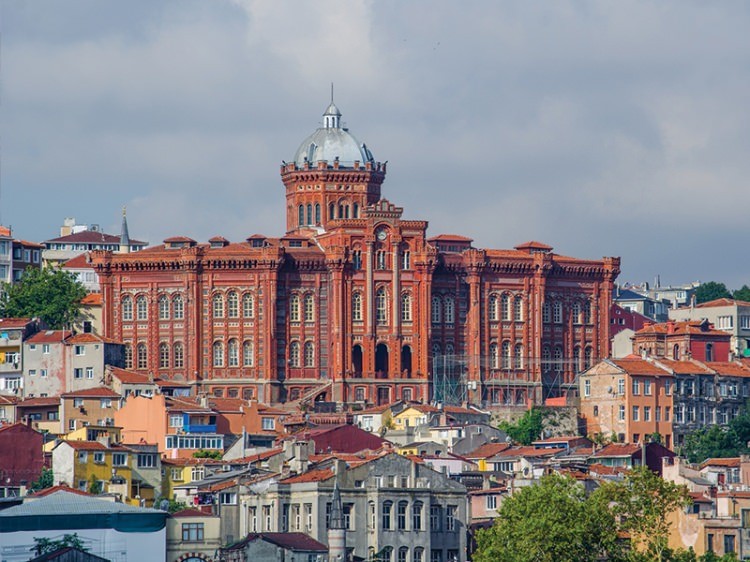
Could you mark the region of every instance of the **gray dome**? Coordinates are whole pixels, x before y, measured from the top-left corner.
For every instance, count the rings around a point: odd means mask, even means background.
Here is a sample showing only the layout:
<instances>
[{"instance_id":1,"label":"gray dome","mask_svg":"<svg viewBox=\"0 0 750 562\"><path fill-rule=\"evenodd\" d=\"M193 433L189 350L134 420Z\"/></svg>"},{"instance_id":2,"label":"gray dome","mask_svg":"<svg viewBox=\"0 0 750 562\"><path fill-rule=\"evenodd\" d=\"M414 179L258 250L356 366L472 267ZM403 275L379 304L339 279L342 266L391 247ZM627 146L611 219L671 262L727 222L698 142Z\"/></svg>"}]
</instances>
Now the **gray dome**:
<instances>
[{"instance_id":1,"label":"gray dome","mask_svg":"<svg viewBox=\"0 0 750 562\"><path fill-rule=\"evenodd\" d=\"M340 126L341 113L332 101L324 114L324 126L318 129L303 141L295 154L294 161L297 166L303 166L306 161L312 164L324 160L331 164L338 158L340 165L347 166L352 166L355 161L362 163L375 161L373 156L365 144L361 143L347 130Z\"/></svg>"}]
</instances>

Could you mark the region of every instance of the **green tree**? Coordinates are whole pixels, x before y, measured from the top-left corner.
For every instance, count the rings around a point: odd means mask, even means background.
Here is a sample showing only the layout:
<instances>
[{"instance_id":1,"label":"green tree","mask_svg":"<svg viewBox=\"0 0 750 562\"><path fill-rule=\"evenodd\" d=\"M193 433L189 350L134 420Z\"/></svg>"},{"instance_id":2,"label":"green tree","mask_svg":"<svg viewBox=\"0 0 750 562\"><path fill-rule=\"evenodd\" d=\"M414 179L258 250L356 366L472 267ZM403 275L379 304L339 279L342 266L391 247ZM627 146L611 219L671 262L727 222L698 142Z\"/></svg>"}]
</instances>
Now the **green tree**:
<instances>
[{"instance_id":1,"label":"green tree","mask_svg":"<svg viewBox=\"0 0 750 562\"><path fill-rule=\"evenodd\" d=\"M527 411L514 423L504 421L499 423L499 428L507 433L514 442L529 446L532 442L541 438L541 434L544 426L545 412L542 408L537 407L533 407Z\"/></svg>"},{"instance_id":2,"label":"green tree","mask_svg":"<svg viewBox=\"0 0 750 562\"><path fill-rule=\"evenodd\" d=\"M90 480L88 492L92 494L101 494L103 490L103 482L96 477L96 476L92 474Z\"/></svg>"},{"instance_id":3,"label":"green tree","mask_svg":"<svg viewBox=\"0 0 750 562\"><path fill-rule=\"evenodd\" d=\"M739 289L734 291L733 296L734 299L743 301L750 302L750 287L746 284Z\"/></svg>"},{"instance_id":4,"label":"green tree","mask_svg":"<svg viewBox=\"0 0 750 562\"><path fill-rule=\"evenodd\" d=\"M703 303L722 298L732 298L732 295L726 287L724 283L710 281L700 285L696 290L695 293L697 303Z\"/></svg>"},{"instance_id":5,"label":"green tree","mask_svg":"<svg viewBox=\"0 0 750 562\"><path fill-rule=\"evenodd\" d=\"M222 459L222 451L209 451L201 449L193 453L193 458L206 458L218 460Z\"/></svg>"},{"instance_id":6,"label":"green tree","mask_svg":"<svg viewBox=\"0 0 750 562\"><path fill-rule=\"evenodd\" d=\"M693 463L699 463L709 458L721 458L734 457L750 452L748 445L750 441L750 410L747 403L738 416L731 420L726 427L715 425L701 428L687 435L681 449L681 454Z\"/></svg>"},{"instance_id":7,"label":"green tree","mask_svg":"<svg viewBox=\"0 0 750 562\"><path fill-rule=\"evenodd\" d=\"M613 512L609 508L607 497L596 493L587 498L582 486L570 478L552 474L542 478L537 485L524 487L503 501L494 526L477 534L478 549L473 558L477 562L593 562L606 555L610 561L621 560L616 524Z\"/></svg>"},{"instance_id":8,"label":"green tree","mask_svg":"<svg viewBox=\"0 0 750 562\"><path fill-rule=\"evenodd\" d=\"M48 468L43 467L40 475L39 479L32 483L32 490L36 491L48 488L53 486L54 482L53 470Z\"/></svg>"},{"instance_id":9,"label":"green tree","mask_svg":"<svg viewBox=\"0 0 750 562\"><path fill-rule=\"evenodd\" d=\"M62 539L57 540L53 540L46 538L42 538L34 537L35 546L31 548L31 551L35 553L36 556L54 552L62 548L69 547L75 548L82 551L88 551L83 542L76 532L72 534L64 534Z\"/></svg>"},{"instance_id":10,"label":"green tree","mask_svg":"<svg viewBox=\"0 0 750 562\"><path fill-rule=\"evenodd\" d=\"M670 528L669 515L676 510L689 505L691 501L686 487L663 479L646 467L637 467L628 473L624 482L608 483L600 488L601 494L613 505L612 509L620 524L620 530L629 534L631 541L631 559L636 560L663 562L672 559L672 554L668 547Z\"/></svg>"},{"instance_id":11,"label":"green tree","mask_svg":"<svg viewBox=\"0 0 750 562\"><path fill-rule=\"evenodd\" d=\"M79 315L81 301L87 294L86 289L76 280L74 275L58 268L27 268L17 284L6 286L0 299L0 316L7 317L37 317L44 321L51 329L61 329L72 324Z\"/></svg>"},{"instance_id":12,"label":"green tree","mask_svg":"<svg viewBox=\"0 0 750 562\"><path fill-rule=\"evenodd\" d=\"M187 509L188 507L186 503L178 501L174 499L159 497L157 497L154 502L154 509L162 509L162 502L166 500L168 502L166 506L166 511L170 513L175 513Z\"/></svg>"}]
</instances>

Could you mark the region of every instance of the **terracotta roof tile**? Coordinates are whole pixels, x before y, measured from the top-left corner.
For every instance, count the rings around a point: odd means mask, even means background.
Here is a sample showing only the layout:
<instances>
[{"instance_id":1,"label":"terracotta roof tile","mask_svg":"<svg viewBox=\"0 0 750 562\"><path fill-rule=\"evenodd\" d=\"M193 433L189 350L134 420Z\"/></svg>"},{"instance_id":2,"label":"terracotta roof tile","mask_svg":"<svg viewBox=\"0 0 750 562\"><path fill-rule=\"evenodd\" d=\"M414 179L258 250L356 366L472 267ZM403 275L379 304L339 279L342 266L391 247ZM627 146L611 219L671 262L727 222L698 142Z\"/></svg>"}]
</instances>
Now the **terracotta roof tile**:
<instances>
[{"instance_id":1,"label":"terracotta roof tile","mask_svg":"<svg viewBox=\"0 0 750 562\"><path fill-rule=\"evenodd\" d=\"M313 482L320 482L325 481L333 477L334 473L332 469L327 468L325 469L317 469L309 470L301 474L284 479L279 481L280 484L291 484Z\"/></svg>"},{"instance_id":2,"label":"terracotta roof tile","mask_svg":"<svg viewBox=\"0 0 750 562\"><path fill-rule=\"evenodd\" d=\"M84 297L81 301L81 305L88 306L101 306L103 301L102 300L102 293L90 293Z\"/></svg>"},{"instance_id":3,"label":"terracotta roof tile","mask_svg":"<svg viewBox=\"0 0 750 562\"><path fill-rule=\"evenodd\" d=\"M17 405L19 408L30 407L37 407L56 406L60 406L60 396L54 396L52 397L36 397L28 398L18 403Z\"/></svg>"},{"instance_id":4,"label":"terracotta roof tile","mask_svg":"<svg viewBox=\"0 0 750 562\"><path fill-rule=\"evenodd\" d=\"M472 452L464 455L469 459L489 458L505 450L510 448L510 444L506 443L485 443Z\"/></svg>"},{"instance_id":5,"label":"terracotta roof tile","mask_svg":"<svg viewBox=\"0 0 750 562\"><path fill-rule=\"evenodd\" d=\"M62 264L62 268L71 269L84 269L84 268L93 270L93 266L89 263L88 259L89 253L85 252L74 257Z\"/></svg>"},{"instance_id":6,"label":"terracotta roof tile","mask_svg":"<svg viewBox=\"0 0 750 562\"><path fill-rule=\"evenodd\" d=\"M705 362L706 366L720 375L729 376L750 377L750 369L744 367L741 363L735 362Z\"/></svg>"},{"instance_id":7,"label":"terracotta roof tile","mask_svg":"<svg viewBox=\"0 0 750 562\"><path fill-rule=\"evenodd\" d=\"M720 298L722 299L717 299L696 305L696 308L708 308L726 306L750 306L750 302L732 299L726 298Z\"/></svg>"},{"instance_id":8,"label":"terracotta roof tile","mask_svg":"<svg viewBox=\"0 0 750 562\"><path fill-rule=\"evenodd\" d=\"M641 446L638 444L611 443L595 453L592 458L621 457L629 457L641 451Z\"/></svg>"},{"instance_id":9,"label":"terracotta roof tile","mask_svg":"<svg viewBox=\"0 0 750 562\"><path fill-rule=\"evenodd\" d=\"M62 398L80 397L87 398L85 397L98 398L119 398L122 396L111 389L104 387L95 387L93 388L85 389L63 393Z\"/></svg>"},{"instance_id":10,"label":"terracotta roof tile","mask_svg":"<svg viewBox=\"0 0 750 562\"><path fill-rule=\"evenodd\" d=\"M0 318L0 329L20 329L25 327L32 322L32 318Z\"/></svg>"},{"instance_id":11,"label":"terracotta roof tile","mask_svg":"<svg viewBox=\"0 0 750 562\"><path fill-rule=\"evenodd\" d=\"M707 374L711 372L705 365L696 361L677 361L666 359L658 359L659 363L672 370L676 374Z\"/></svg>"},{"instance_id":12,"label":"terracotta roof tile","mask_svg":"<svg viewBox=\"0 0 750 562\"><path fill-rule=\"evenodd\" d=\"M119 245L120 240L120 236L107 234L99 231L87 230L47 240L44 242L48 243L52 242L57 243L79 243L102 244L114 244ZM146 242L130 239L130 245L146 245Z\"/></svg>"},{"instance_id":13,"label":"terracotta roof tile","mask_svg":"<svg viewBox=\"0 0 750 562\"><path fill-rule=\"evenodd\" d=\"M38 332L26 340L26 343L40 344L47 343L62 343L72 332L61 330L48 330Z\"/></svg>"},{"instance_id":14,"label":"terracotta roof tile","mask_svg":"<svg viewBox=\"0 0 750 562\"><path fill-rule=\"evenodd\" d=\"M59 491L63 491L83 496L93 496L90 493L61 484L33 492L30 495L34 497L44 497L50 495Z\"/></svg>"},{"instance_id":15,"label":"terracotta roof tile","mask_svg":"<svg viewBox=\"0 0 750 562\"><path fill-rule=\"evenodd\" d=\"M631 375L643 375L666 376L671 374L667 371L659 367L653 363L640 358L624 358L620 359L611 359L612 363L619 367Z\"/></svg>"},{"instance_id":16,"label":"terracotta roof tile","mask_svg":"<svg viewBox=\"0 0 750 562\"><path fill-rule=\"evenodd\" d=\"M123 383L130 384L148 384L151 382L148 376L142 374L116 367L111 367L111 375Z\"/></svg>"},{"instance_id":17,"label":"terracotta roof tile","mask_svg":"<svg viewBox=\"0 0 750 562\"><path fill-rule=\"evenodd\" d=\"M729 458L710 458L701 463L701 468L709 466L738 467L739 467L741 463L740 457L731 457Z\"/></svg>"}]
</instances>

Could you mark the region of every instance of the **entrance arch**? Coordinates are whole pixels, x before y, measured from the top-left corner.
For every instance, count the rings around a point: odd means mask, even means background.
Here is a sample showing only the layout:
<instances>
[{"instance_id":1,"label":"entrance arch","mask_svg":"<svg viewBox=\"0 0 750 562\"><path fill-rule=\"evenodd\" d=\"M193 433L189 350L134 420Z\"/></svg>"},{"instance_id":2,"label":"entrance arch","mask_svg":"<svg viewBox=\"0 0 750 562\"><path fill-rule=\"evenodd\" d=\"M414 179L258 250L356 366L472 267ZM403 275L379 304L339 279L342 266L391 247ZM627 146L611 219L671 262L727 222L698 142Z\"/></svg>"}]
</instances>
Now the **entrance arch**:
<instances>
[{"instance_id":1,"label":"entrance arch","mask_svg":"<svg viewBox=\"0 0 750 562\"><path fill-rule=\"evenodd\" d=\"M353 346L352 351L352 370L355 376L359 377L363 376L362 375L363 353L362 348L359 344Z\"/></svg>"},{"instance_id":2,"label":"entrance arch","mask_svg":"<svg viewBox=\"0 0 750 562\"><path fill-rule=\"evenodd\" d=\"M385 343L381 343L376 345L375 362L375 366L376 374L387 376L388 372L389 358L389 352L388 347Z\"/></svg>"},{"instance_id":3,"label":"entrance arch","mask_svg":"<svg viewBox=\"0 0 750 562\"><path fill-rule=\"evenodd\" d=\"M401 371L403 376L407 378L411 378L412 366L412 353L410 345L403 345L401 352Z\"/></svg>"}]
</instances>

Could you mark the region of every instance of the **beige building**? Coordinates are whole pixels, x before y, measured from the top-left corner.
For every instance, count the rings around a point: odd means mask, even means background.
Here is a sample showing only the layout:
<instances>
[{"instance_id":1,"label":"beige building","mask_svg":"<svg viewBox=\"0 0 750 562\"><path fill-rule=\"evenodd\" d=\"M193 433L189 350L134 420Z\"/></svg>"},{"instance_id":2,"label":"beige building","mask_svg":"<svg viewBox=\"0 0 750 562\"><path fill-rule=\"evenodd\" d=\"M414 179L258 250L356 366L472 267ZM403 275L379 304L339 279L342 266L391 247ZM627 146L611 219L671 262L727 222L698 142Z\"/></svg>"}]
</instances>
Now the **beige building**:
<instances>
[{"instance_id":1,"label":"beige building","mask_svg":"<svg viewBox=\"0 0 750 562\"><path fill-rule=\"evenodd\" d=\"M669 318L673 320L707 320L717 329L731 334L731 350L738 357L750 357L750 302L741 301L727 298L723 298L700 304L676 309L669 310Z\"/></svg>"},{"instance_id":2,"label":"beige building","mask_svg":"<svg viewBox=\"0 0 750 562\"><path fill-rule=\"evenodd\" d=\"M167 547L167 562L190 561L212 561L218 549L223 546L220 536L220 517L193 509L186 509L168 516L166 523Z\"/></svg>"}]
</instances>

